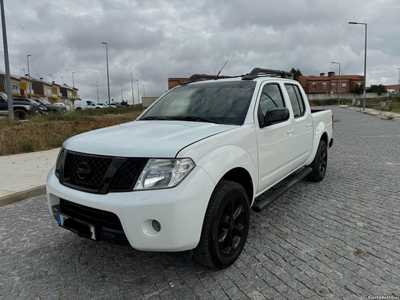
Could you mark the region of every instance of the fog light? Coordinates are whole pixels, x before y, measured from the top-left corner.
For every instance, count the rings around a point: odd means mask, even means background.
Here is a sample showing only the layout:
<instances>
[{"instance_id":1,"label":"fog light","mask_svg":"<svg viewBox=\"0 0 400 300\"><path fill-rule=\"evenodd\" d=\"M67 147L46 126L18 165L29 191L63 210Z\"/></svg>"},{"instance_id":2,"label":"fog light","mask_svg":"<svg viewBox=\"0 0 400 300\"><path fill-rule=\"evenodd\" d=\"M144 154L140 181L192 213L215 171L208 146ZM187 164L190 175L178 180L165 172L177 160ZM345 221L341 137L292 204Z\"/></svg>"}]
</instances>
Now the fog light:
<instances>
[{"instance_id":1,"label":"fog light","mask_svg":"<svg viewBox=\"0 0 400 300\"><path fill-rule=\"evenodd\" d=\"M161 221L154 219L150 218L143 221L141 225L141 231L144 235L145 236L149 238L157 238L162 235L164 229Z\"/></svg>"},{"instance_id":2,"label":"fog light","mask_svg":"<svg viewBox=\"0 0 400 300\"><path fill-rule=\"evenodd\" d=\"M160 232L161 228L161 224L156 220L153 220L152 223L152 227L155 231Z\"/></svg>"}]
</instances>

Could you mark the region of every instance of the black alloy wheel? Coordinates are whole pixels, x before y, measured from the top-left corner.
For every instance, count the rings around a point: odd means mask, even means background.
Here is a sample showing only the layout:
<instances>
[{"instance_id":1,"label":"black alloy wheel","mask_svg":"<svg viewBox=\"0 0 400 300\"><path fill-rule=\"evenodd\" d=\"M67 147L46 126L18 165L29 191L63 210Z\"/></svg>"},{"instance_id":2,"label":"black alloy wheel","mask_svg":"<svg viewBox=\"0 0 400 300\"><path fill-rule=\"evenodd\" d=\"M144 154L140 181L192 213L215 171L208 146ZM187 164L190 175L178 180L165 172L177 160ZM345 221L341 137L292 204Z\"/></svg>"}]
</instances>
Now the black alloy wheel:
<instances>
[{"instance_id":1,"label":"black alloy wheel","mask_svg":"<svg viewBox=\"0 0 400 300\"><path fill-rule=\"evenodd\" d=\"M328 149L325 141L321 140L318 146L317 152L313 161L310 166L312 168L312 172L309 174L307 178L311 181L318 182L322 180L325 176L326 171L327 169L328 155Z\"/></svg>"},{"instance_id":2,"label":"black alloy wheel","mask_svg":"<svg viewBox=\"0 0 400 300\"><path fill-rule=\"evenodd\" d=\"M230 181L221 181L215 189L209 203L204 222L200 241L198 246L194 251L194 256L200 263L211 268L222 269L227 268L236 261L243 249L247 238L249 227L250 218L249 209L249 202L247 194L243 187L238 183Z\"/></svg>"}]
</instances>

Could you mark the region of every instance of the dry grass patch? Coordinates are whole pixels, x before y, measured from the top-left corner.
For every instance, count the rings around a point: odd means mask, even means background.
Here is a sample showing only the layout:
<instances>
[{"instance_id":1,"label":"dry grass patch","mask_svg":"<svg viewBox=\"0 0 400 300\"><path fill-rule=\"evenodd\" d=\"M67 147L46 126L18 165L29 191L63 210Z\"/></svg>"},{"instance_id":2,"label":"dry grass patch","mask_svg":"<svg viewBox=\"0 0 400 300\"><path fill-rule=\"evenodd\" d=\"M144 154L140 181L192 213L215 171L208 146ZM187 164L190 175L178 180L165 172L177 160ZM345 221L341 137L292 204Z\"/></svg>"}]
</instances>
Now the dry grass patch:
<instances>
[{"instance_id":1,"label":"dry grass patch","mask_svg":"<svg viewBox=\"0 0 400 300\"><path fill-rule=\"evenodd\" d=\"M123 109L109 114L105 111L99 112L71 112L64 115L55 115L33 118L26 122L12 121L4 119L0 120L0 155L7 155L45 150L61 147L62 143L70 137L78 134L92 130L120 124L135 120L140 114L142 110L134 109ZM120 109L113 109L116 111Z\"/></svg>"}]
</instances>

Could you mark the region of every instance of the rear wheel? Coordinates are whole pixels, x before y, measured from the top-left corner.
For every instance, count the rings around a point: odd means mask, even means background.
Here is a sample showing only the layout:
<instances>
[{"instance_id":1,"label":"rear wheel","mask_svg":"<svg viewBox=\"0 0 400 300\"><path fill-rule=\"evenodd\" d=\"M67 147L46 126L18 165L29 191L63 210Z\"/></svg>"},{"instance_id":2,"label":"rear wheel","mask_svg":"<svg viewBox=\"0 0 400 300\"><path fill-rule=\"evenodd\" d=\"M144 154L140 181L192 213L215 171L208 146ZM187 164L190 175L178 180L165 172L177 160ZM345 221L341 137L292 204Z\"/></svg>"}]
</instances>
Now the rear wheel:
<instances>
[{"instance_id":1,"label":"rear wheel","mask_svg":"<svg viewBox=\"0 0 400 300\"><path fill-rule=\"evenodd\" d=\"M239 183L228 181L221 181L216 187L211 197L207 210L204 222L200 241L196 249L194 249L194 257L202 264L210 268L223 269L228 267L236 261L243 249L247 238L249 227L249 202L247 194L243 187Z\"/></svg>"},{"instance_id":2,"label":"rear wheel","mask_svg":"<svg viewBox=\"0 0 400 300\"><path fill-rule=\"evenodd\" d=\"M318 147L316 155L313 161L310 166L312 168L312 172L309 174L307 178L311 181L318 182L322 180L325 176L326 171L327 167L328 153L326 142L323 140L321 140Z\"/></svg>"}]
</instances>

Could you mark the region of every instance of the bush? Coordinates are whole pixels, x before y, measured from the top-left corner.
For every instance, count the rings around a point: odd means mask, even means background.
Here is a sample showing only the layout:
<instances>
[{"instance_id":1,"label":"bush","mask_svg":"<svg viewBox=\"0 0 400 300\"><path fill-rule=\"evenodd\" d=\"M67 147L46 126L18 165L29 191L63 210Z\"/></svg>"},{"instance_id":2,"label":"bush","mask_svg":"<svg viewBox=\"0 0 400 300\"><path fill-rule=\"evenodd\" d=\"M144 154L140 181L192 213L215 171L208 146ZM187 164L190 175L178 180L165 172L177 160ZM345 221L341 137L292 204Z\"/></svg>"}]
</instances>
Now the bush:
<instances>
[{"instance_id":1,"label":"bush","mask_svg":"<svg viewBox=\"0 0 400 300\"><path fill-rule=\"evenodd\" d=\"M389 108L390 111L396 110L400 110L400 102L394 101L390 103Z\"/></svg>"}]
</instances>

